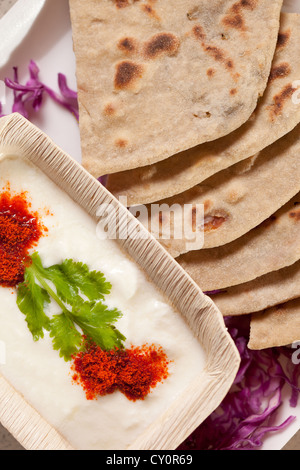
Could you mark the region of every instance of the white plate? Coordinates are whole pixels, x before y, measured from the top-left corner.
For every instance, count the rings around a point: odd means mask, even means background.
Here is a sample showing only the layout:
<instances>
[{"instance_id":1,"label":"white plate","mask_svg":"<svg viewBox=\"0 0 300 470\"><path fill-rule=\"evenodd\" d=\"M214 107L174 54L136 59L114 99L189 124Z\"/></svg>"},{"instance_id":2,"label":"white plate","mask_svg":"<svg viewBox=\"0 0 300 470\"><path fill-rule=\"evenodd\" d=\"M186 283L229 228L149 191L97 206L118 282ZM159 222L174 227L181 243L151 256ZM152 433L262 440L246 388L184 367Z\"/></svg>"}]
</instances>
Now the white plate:
<instances>
[{"instance_id":1,"label":"white plate","mask_svg":"<svg viewBox=\"0 0 300 470\"><path fill-rule=\"evenodd\" d=\"M71 28L68 4L68 0L47 0L46 4L29 32L21 44L15 50L6 66L0 69L0 79L7 77L13 78L12 66L18 66L20 83L24 83L28 78L28 65L31 59L35 61L40 69L40 78L44 83L58 91L57 76L59 72L63 73L67 76L69 88L76 89L75 66L75 59L73 51ZM80 162L81 158L78 123L72 115L54 103L45 95L45 105L38 115L32 112L30 120L46 133L67 153ZM3 107L3 113L10 113L12 101L10 93L8 91L6 103Z\"/></svg>"},{"instance_id":2,"label":"white plate","mask_svg":"<svg viewBox=\"0 0 300 470\"><path fill-rule=\"evenodd\" d=\"M13 77L12 66L18 66L20 82L24 83L28 78L27 65L32 58L40 68L40 79L48 85L58 91L57 76L59 72L64 73L67 77L69 86L76 90L75 65L75 59L73 51L71 28L68 4L68 0L47 0L46 4L33 26L19 47L13 52L7 65L0 70L0 81L7 77ZM36 117L33 112L31 121L51 137L58 146L81 163L80 139L78 124L73 116L46 97L45 103L42 111ZM296 409L290 408L288 400L288 391L283 398L283 403L277 418L278 424L282 422L290 415L296 416L296 420L286 429L280 432L272 433L265 440L263 450L280 450L294 435L300 428L300 406ZM300 13L300 0L284 0L284 11ZM7 101L3 108L4 113L10 113L12 100L7 95Z\"/></svg>"},{"instance_id":3,"label":"white plate","mask_svg":"<svg viewBox=\"0 0 300 470\"><path fill-rule=\"evenodd\" d=\"M44 6L46 0L33 0L28 4L28 0L17 0L19 1L12 6L2 20L0 32L0 67L4 66L10 58L11 52L13 52L18 45L22 42L23 38L27 35L40 12ZM11 26L12 22L14 25L13 29Z\"/></svg>"}]
</instances>

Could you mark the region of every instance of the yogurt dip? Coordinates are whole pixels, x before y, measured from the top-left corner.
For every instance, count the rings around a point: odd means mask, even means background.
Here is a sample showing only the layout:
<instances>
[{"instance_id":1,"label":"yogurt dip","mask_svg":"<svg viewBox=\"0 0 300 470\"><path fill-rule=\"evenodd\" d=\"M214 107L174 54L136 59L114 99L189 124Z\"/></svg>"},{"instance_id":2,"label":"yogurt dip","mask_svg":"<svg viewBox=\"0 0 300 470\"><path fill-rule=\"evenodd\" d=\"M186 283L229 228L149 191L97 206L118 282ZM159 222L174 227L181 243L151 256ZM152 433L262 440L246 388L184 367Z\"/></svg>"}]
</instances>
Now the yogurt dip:
<instances>
[{"instance_id":1,"label":"yogurt dip","mask_svg":"<svg viewBox=\"0 0 300 470\"><path fill-rule=\"evenodd\" d=\"M94 220L64 192L57 187L42 171L19 156L2 156L0 162L0 189L10 182L11 192L27 191L32 210L39 212L42 223L48 228L48 232L40 239L36 248L45 267L61 262L67 258L86 263L91 270L101 271L112 285L111 293L104 298L108 307L119 309L123 315L115 326L127 337L125 346L153 343L161 345L171 362L169 377L161 383L143 400L132 402L118 391L94 401L88 401L82 388L72 382L71 362L65 362L53 348L51 339L45 330L45 338L35 342L16 303L16 290L0 287L0 341L5 347L5 363L0 365L0 373L76 450L110 450L125 449L152 424L201 372L205 365L205 354L202 347L182 318L134 261L125 254L116 241L99 237L99 228ZM46 309L49 316L60 313L59 305L52 303Z\"/></svg>"}]
</instances>

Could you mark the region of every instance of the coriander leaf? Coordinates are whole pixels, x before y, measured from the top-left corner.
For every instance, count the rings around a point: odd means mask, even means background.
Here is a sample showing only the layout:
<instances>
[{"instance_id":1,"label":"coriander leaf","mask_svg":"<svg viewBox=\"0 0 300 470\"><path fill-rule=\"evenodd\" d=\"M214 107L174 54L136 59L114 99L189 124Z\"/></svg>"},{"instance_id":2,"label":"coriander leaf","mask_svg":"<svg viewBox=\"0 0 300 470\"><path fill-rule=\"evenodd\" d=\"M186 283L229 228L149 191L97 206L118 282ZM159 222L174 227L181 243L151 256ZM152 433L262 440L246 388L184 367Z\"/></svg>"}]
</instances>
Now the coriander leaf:
<instances>
[{"instance_id":1,"label":"coriander leaf","mask_svg":"<svg viewBox=\"0 0 300 470\"><path fill-rule=\"evenodd\" d=\"M70 259L66 259L62 264L50 266L49 268L43 268L43 275L55 285L57 292L61 299L71 304L76 296L81 292L83 294L90 300L97 300L104 299L105 295L110 293L111 285L104 277L103 273L96 271L90 271L87 265L80 262L76 262Z\"/></svg>"},{"instance_id":2,"label":"coriander leaf","mask_svg":"<svg viewBox=\"0 0 300 470\"><path fill-rule=\"evenodd\" d=\"M44 269L44 276L53 283L56 289L57 294L61 299L61 300L70 304L73 302L73 298L77 296L79 292L78 287L74 283L72 279L67 279L66 277L60 268L60 266L51 266L51 267Z\"/></svg>"},{"instance_id":3,"label":"coriander leaf","mask_svg":"<svg viewBox=\"0 0 300 470\"><path fill-rule=\"evenodd\" d=\"M111 326L103 327L104 328L98 327L96 328L88 324L82 322L78 322L83 331L85 335L101 348L104 350L111 350L115 348L123 349L123 341L126 339L118 330Z\"/></svg>"},{"instance_id":4,"label":"coriander leaf","mask_svg":"<svg viewBox=\"0 0 300 470\"><path fill-rule=\"evenodd\" d=\"M18 286L17 297L17 304L20 310L25 316L28 327L33 336L34 342L44 337L44 329L49 331L50 321L44 310L45 303L50 303L50 297L46 290L38 285L35 280L34 270L30 267L28 267L25 272L24 278L24 282Z\"/></svg>"},{"instance_id":5,"label":"coriander leaf","mask_svg":"<svg viewBox=\"0 0 300 470\"><path fill-rule=\"evenodd\" d=\"M54 285L56 289L57 294L62 301L71 303L73 297L78 295L78 287L74 283L72 279L68 279L61 268L61 265L56 265L45 268L43 266L40 257L36 251L31 257L32 264L37 270L39 275L44 279L50 280Z\"/></svg>"},{"instance_id":6,"label":"coriander leaf","mask_svg":"<svg viewBox=\"0 0 300 470\"><path fill-rule=\"evenodd\" d=\"M106 305L101 302L94 302L84 301L79 295L75 300L73 304L72 311L72 316L79 317L83 320L92 322L96 326L102 326L105 324L115 323L119 319L122 317L122 313L117 309L109 309Z\"/></svg>"},{"instance_id":7,"label":"coriander leaf","mask_svg":"<svg viewBox=\"0 0 300 470\"><path fill-rule=\"evenodd\" d=\"M98 271L90 271L87 265L79 262L75 262L71 260L65 260L61 266L65 275L72 279L75 284L86 297L90 300L97 300L104 299L104 296L110 293L112 287L110 283L106 281L104 274Z\"/></svg>"},{"instance_id":8,"label":"coriander leaf","mask_svg":"<svg viewBox=\"0 0 300 470\"><path fill-rule=\"evenodd\" d=\"M112 325L123 315L116 309L109 310L108 307L101 302L85 302L80 298L78 298L72 309L72 315L74 320L82 330L84 334L90 338L103 349L108 350L116 347L121 348L124 347L122 343L126 338Z\"/></svg>"},{"instance_id":9,"label":"coriander leaf","mask_svg":"<svg viewBox=\"0 0 300 470\"><path fill-rule=\"evenodd\" d=\"M50 336L52 340L54 350L58 350L60 353L60 357L63 357L67 361L71 360L72 355L76 353L80 347L82 342L82 335L76 328L71 318L63 313L59 315L54 315L50 323Z\"/></svg>"},{"instance_id":10,"label":"coriander leaf","mask_svg":"<svg viewBox=\"0 0 300 470\"><path fill-rule=\"evenodd\" d=\"M89 271L88 265L68 259L61 264L44 268L39 255L36 251L31 257L31 265L26 267L24 284L19 285L17 301L20 310L25 314L28 326L36 341L44 336L43 329L49 330L54 349L60 351L60 356L68 360L78 349L82 341L82 335L86 336L104 349L123 348L123 342L126 338L113 326L122 315L117 309L110 309L102 303L105 294L110 293L111 285L101 272ZM60 306L62 313L54 316L50 321L44 311L45 302L49 303L51 298ZM82 331L78 331L77 326Z\"/></svg>"}]
</instances>

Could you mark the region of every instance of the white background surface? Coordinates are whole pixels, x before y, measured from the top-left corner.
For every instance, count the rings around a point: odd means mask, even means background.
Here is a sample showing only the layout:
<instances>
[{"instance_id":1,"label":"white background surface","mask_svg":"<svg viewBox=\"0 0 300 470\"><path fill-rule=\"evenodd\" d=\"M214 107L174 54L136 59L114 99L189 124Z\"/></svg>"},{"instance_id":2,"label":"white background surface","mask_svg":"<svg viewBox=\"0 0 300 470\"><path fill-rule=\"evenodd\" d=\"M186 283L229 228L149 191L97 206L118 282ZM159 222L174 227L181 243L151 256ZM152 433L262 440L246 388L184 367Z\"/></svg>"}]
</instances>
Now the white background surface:
<instances>
[{"instance_id":1,"label":"white background surface","mask_svg":"<svg viewBox=\"0 0 300 470\"><path fill-rule=\"evenodd\" d=\"M13 78L12 66L18 66L20 83L24 83L28 78L28 64L31 59L35 61L40 69L40 80L58 91L57 80L58 72L64 73L67 77L69 86L76 90L75 59L73 51L71 29L68 4L68 0L46 0L46 4L27 35L13 52L5 66L0 69L0 79L7 77ZM72 115L45 96L45 105L42 112L37 116L32 112L31 121L44 131L67 153L80 162L81 161L80 142L78 124ZM269 435L264 444L263 450L280 450L300 428L300 404L297 409L289 408L288 394L285 398L278 417L278 424L292 414L297 417L296 421L284 431ZM286 0L284 10L289 11L300 12L300 0ZM7 101L3 108L3 113L11 113L11 100L7 96ZM0 21L0 43L6 32ZM300 438L298 448L300 451Z\"/></svg>"},{"instance_id":2,"label":"white background surface","mask_svg":"<svg viewBox=\"0 0 300 470\"><path fill-rule=\"evenodd\" d=\"M40 69L40 78L44 83L58 91L57 76L58 72L66 74L70 88L76 89L75 66L75 59L73 51L71 28L69 15L68 0L47 0L44 8L31 29L19 47L15 49L6 66L0 68L0 79L7 77L13 78L12 66L18 66L20 83L24 83L28 78L28 71L27 67L31 58L35 61ZM45 105L37 117L33 111L31 121L44 131L65 151L78 161L81 161L80 142L78 124L73 116L53 102L45 94ZM11 100L7 100L6 104L3 108L4 113L11 113ZM1 28L0 21L0 43L1 36L5 35L5 30Z\"/></svg>"}]
</instances>

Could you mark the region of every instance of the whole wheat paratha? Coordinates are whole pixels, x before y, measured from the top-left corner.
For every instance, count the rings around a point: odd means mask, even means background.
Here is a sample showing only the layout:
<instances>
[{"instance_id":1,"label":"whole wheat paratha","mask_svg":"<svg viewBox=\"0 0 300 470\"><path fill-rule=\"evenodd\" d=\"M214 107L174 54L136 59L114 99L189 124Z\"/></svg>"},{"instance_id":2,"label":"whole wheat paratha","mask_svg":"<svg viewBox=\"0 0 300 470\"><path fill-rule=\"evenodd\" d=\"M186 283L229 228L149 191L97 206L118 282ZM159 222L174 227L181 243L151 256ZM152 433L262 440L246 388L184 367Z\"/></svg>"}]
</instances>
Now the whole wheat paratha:
<instances>
[{"instance_id":1,"label":"whole wheat paratha","mask_svg":"<svg viewBox=\"0 0 300 470\"><path fill-rule=\"evenodd\" d=\"M256 227L276 212L300 191L300 167L299 163L300 141L300 124L293 131L262 151L257 155L239 163L213 176L201 184L179 195L158 202L155 206L163 208L159 217L153 217L152 204L147 206L147 211L141 212L139 219L152 233L169 252L174 258L185 252L202 248L211 248L224 245L237 239ZM195 211L197 204L202 204L205 210L204 218L198 226L195 222ZM174 219L177 224L180 219L185 231L180 238L174 226ZM195 233L195 244L190 248L184 233ZM196 234L204 231L204 246L201 242L198 247ZM191 208L189 217L182 215L184 207ZM172 235L166 239L163 238L168 232Z\"/></svg>"},{"instance_id":2,"label":"whole wheat paratha","mask_svg":"<svg viewBox=\"0 0 300 470\"><path fill-rule=\"evenodd\" d=\"M157 162L186 149L228 134L246 122L256 107L258 99L265 90L276 45L282 0L70 0L70 6L79 100L82 162L86 169L96 177Z\"/></svg>"},{"instance_id":3,"label":"whole wheat paratha","mask_svg":"<svg viewBox=\"0 0 300 470\"><path fill-rule=\"evenodd\" d=\"M248 344L248 348L254 350L258 350L275 347L286 346L296 342L300 341L300 298L266 310L262 312L251 315L250 330L250 336Z\"/></svg>"},{"instance_id":4,"label":"whole wheat paratha","mask_svg":"<svg viewBox=\"0 0 300 470\"><path fill-rule=\"evenodd\" d=\"M235 131L224 137L212 142L206 143L151 165L109 175L106 186L116 197L126 196L129 205L148 203L173 196L191 188L218 172L257 153L292 130L300 121L300 106L291 99L293 92L293 84L300 78L300 56L299 52L300 36L300 14L282 14L277 46L267 87L264 94L251 118L243 125Z\"/></svg>"},{"instance_id":5,"label":"whole wheat paratha","mask_svg":"<svg viewBox=\"0 0 300 470\"><path fill-rule=\"evenodd\" d=\"M260 225L233 242L219 247L188 252L177 258L178 262L200 287L204 291L213 291L226 288L245 283L271 272L290 266L300 259L300 194L299 194Z\"/></svg>"},{"instance_id":6,"label":"whole wheat paratha","mask_svg":"<svg viewBox=\"0 0 300 470\"><path fill-rule=\"evenodd\" d=\"M294 265L286 267L280 270L272 272L247 283L228 288L223 292L212 296L213 300L224 316L237 316L257 312L291 300L296 298L300 298L300 261L297 261Z\"/></svg>"}]
</instances>

